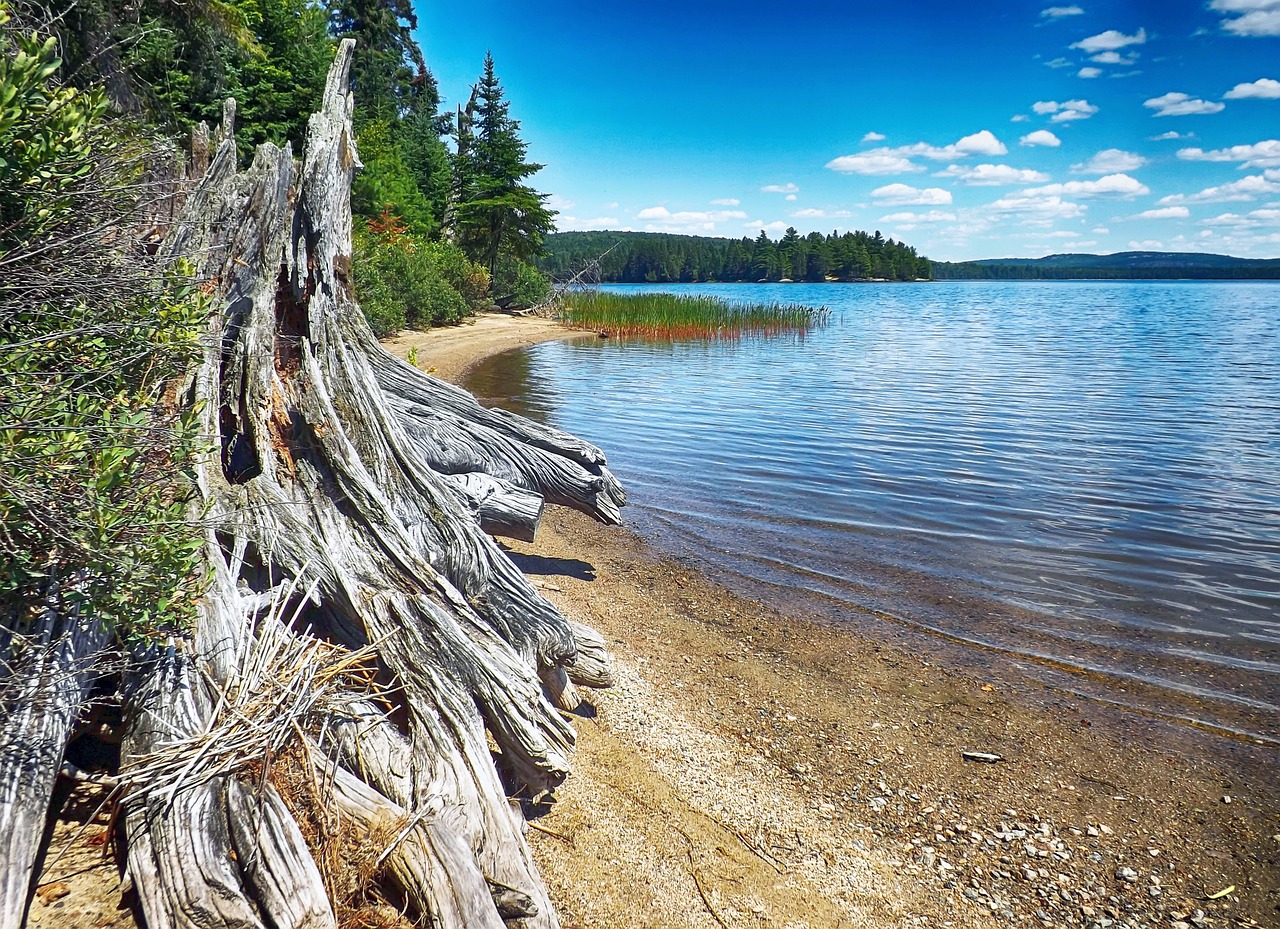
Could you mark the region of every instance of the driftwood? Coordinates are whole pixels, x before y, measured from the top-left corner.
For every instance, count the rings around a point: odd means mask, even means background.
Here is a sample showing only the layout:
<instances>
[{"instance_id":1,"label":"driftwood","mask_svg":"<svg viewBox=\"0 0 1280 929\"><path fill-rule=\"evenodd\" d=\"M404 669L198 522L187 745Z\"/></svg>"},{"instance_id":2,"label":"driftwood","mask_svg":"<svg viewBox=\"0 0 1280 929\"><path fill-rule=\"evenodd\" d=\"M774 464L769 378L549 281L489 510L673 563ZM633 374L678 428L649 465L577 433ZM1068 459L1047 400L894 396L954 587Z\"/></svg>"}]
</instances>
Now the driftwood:
<instances>
[{"instance_id":1,"label":"driftwood","mask_svg":"<svg viewBox=\"0 0 1280 929\"><path fill-rule=\"evenodd\" d=\"M488 533L531 538L546 501L573 507L615 524L625 497L599 449L571 436L477 403L468 393L413 369L378 346L352 295L350 182L358 167L347 83L353 45L344 40L329 76L322 109L312 116L299 165L288 147L259 146L250 169L239 171L229 107L203 179L185 198L184 214L165 239L163 255L191 260L214 297L203 357L179 397L202 417L211 448L198 467L199 512L212 580L192 636L135 650L124 673L124 737L120 770L126 875L149 929L206 926L316 929L340 924L350 910L387 902L417 926L559 926L527 849L518 798L554 788L568 772L574 733L559 710L576 705L574 685L607 686L613 677L601 637L561 615L518 571ZM72 673L59 720L36 728L9 715L3 735L31 746L21 779L0 768L0 813L43 825L48 789L86 684ZM378 851L356 895L334 870L353 829ZM7 867L0 929L20 925L31 868ZM42 659L64 664L102 644L95 638ZM15 784L31 795L13 802Z\"/></svg>"}]
</instances>

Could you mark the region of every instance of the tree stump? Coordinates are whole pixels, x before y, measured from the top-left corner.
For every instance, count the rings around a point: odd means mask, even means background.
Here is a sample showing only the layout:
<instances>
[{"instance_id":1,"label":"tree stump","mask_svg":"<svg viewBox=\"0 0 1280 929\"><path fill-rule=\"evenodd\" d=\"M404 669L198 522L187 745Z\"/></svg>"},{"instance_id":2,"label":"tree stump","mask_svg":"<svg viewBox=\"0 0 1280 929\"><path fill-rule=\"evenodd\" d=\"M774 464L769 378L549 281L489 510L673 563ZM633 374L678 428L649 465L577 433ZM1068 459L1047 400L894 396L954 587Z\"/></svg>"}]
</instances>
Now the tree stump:
<instances>
[{"instance_id":1,"label":"tree stump","mask_svg":"<svg viewBox=\"0 0 1280 929\"><path fill-rule=\"evenodd\" d=\"M358 165L347 80L354 43L344 40L330 72L322 107L311 119L299 167L288 146L261 145L248 169L239 172L232 125L223 125L209 167L162 246L163 255L191 260L213 297L202 361L181 390L180 401L198 412L210 445L198 468L198 512L211 579L191 636L134 648L123 676L125 731L120 772L127 876L148 927L320 928L343 924L354 913L402 913L412 925L440 927L559 926L524 839L518 797L551 789L567 775L574 734L560 710L576 703L573 685L608 686L612 677L601 637L564 617L533 588L487 533L531 537L546 501L576 508L614 524L626 497L595 446L506 412L485 409L464 391L419 372L379 347L352 294L350 183ZM19 782L31 786L21 808L41 824L69 725L55 720L31 732L25 781L0 772L0 813ZM11 864L0 900L0 929L20 925L31 867ZM82 681L66 674L62 703L76 707L85 697ZM101 642L76 640L63 662Z\"/></svg>"}]
</instances>

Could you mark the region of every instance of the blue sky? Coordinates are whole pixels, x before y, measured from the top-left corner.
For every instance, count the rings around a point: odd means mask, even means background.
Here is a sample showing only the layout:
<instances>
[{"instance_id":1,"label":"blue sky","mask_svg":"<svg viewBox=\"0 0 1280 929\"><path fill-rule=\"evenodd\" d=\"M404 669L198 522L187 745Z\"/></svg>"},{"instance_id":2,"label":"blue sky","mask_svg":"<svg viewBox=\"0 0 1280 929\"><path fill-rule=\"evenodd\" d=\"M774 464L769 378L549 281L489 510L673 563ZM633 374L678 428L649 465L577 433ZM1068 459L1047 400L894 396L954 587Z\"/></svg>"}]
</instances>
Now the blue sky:
<instances>
[{"instance_id":1,"label":"blue sky","mask_svg":"<svg viewBox=\"0 0 1280 929\"><path fill-rule=\"evenodd\" d=\"M1280 0L1220 0L1108 3L809 2L792 4L751 0L636 3L420 0L418 36L448 107L464 101L490 49L533 159L546 165L532 182L551 196L560 229L634 229L736 237L784 231L880 230L939 260L1149 249L1217 252L1252 257L1280 257Z\"/></svg>"}]
</instances>

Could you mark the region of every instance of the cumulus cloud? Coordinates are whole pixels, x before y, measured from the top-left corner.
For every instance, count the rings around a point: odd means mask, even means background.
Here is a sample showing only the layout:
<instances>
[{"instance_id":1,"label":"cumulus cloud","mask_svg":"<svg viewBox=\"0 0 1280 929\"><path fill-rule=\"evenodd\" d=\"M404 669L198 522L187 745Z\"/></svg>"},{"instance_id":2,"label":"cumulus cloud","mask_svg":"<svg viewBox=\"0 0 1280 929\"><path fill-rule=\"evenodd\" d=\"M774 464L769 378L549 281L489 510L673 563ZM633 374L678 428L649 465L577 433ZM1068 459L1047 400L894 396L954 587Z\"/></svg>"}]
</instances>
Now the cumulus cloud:
<instances>
[{"instance_id":1,"label":"cumulus cloud","mask_svg":"<svg viewBox=\"0 0 1280 929\"><path fill-rule=\"evenodd\" d=\"M937 146L922 142L892 148L880 147L860 153L841 156L829 161L824 167L842 173L873 175L897 174L922 171L926 169L911 160L917 156L933 160L952 160L973 155L1000 155L1008 153L1005 146L990 130L981 130L944 146Z\"/></svg>"},{"instance_id":2,"label":"cumulus cloud","mask_svg":"<svg viewBox=\"0 0 1280 929\"><path fill-rule=\"evenodd\" d=\"M1102 64L1129 65L1134 63L1137 59L1137 54L1126 56L1114 51L1106 51L1091 56L1092 61Z\"/></svg>"},{"instance_id":3,"label":"cumulus cloud","mask_svg":"<svg viewBox=\"0 0 1280 929\"><path fill-rule=\"evenodd\" d=\"M1228 16L1222 20L1221 26L1223 30L1238 36L1264 37L1269 36L1280 36L1280 0L1212 0L1209 7Z\"/></svg>"},{"instance_id":4,"label":"cumulus cloud","mask_svg":"<svg viewBox=\"0 0 1280 929\"><path fill-rule=\"evenodd\" d=\"M760 188L761 192L771 193L792 194L798 193L799 189L793 182L781 185L767 185Z\"/></svg>"},{"instance_id":5,"label":"cumulus cloud","mask_svg":"<svg viewBox=\"0 0 1280 929\"><path fill-rule=\"evenodd\" d=\"M1098 112L1098 107L1082 99L1062 102L1054 101L1039 101L1033 104L1032 110L1039 115L1051 115L1051 122L1065 122L1089 118Z\"/></svg>"},{"instance_id":6,"label":"cumulus cloud","mask_svg":"<svg viewBox=\"0 0 1280 929\"><path fill-rule=\"evenodd\" d=\"M1208 101L1178 92L1171 92L1158 97L1145 100L1143 106L1155 110L1154 117L1168 116L1201 115L1217 113L1225 109L1225 105L1219 102Z\"/></svg>"},{"instance_id":7,"label":"cumulus cloud","mask_svg":"<svg viewBox=\"0 0 1280 929\"><path fill-rule=\"evenodd\" d=\"M1064 68L1073 66L1073 62L1069 59L1064 57L1059 57L1046 62L1045 61L1046 66L1052 68Z\"/></svg>"},{"instance_id":8,"label":"cumulus cloud","mask_svg":"<svg viewBox=\"0 0 1280 929\"><path fill-rule=\"evenodd\" d=\"M1217 216L1200 221L1200 225L1209 226L1227 226L1237 228L1259 228L1275 226L1280 226L1280 209L1257 209L1243 215L1232 213L1224 213Z\"/></svg>"},{"instance_id":9,"label":"cumulus cloud","mask_svg":"<svg viewBox=\"0 0 1280 929\"><path fill-rule=\"evenodd\" d=\"M1249 98L1272 99L1280 99L1280 81L1268 78L1262 78L1250 83L1239 83L1224 95L1224 99L1244 99Z\"/></svg>"},{"instance_id":10,"label":"cumulus cloud","mask_svg":"<svg viewBox=\"0 0 1280 929\"><path fill-rule=\"evenodd\" d=\"M997 213L1024 214L1044 220L1076 218L1083 215L1085 209L1075 202L1065 201L1060 196L1045 196L1025 191L1000 198L988 206L989 210Z\"/></svg>"},{"instance_id":11,"label":"cumulus cloud","mask_svg":"<svg viewBox=\"0 0 1280 929\"><path fill-rule=\"evenodd\" d=\"M1174 205L1184 203L1217 202L1243 202L1255 200L1259 197L1280 193L1280 169L1270 169L1259 175L1251 175L1225 185L1219 185L1206 188L1195 194L1175 194L1164 197L1158 202L1163 205Z\"/></svg>"},{"instance_id":12,"label":"cumulus cloud","mask_svg":"<svg viewBox=\"0 0 1280 929\"><path fill-rule=\"evenodd\" d=\"M922 223L952 222L956 220L956 213L934 210L919 213L908 211L893 213L880 217L880 222L905 223L917 224Z\"/></svg>"},{"instance_id":13,"label":"cumulus cloud","mask_svg":"<svg viewBox=\"0 0 1280 929\"><path fill-rule=\"evenodd\" d=\"M1094 67L1083 67L1077 72L1077 76L1081 78L1088 79L1096 78L1102 74L1101 69Z\"/></svg>"},{"instance_id":14,"label":"cumulus cloud","mask_svg":"<svg viewBox=\"0 0 1280 929\"><path fill-rule=\"evenodd\" d=\"M878 132L872 131L868 131L862 138L861 142L876 142L885 140L886 136Z\"/></svg>"},{"instance_id":15,"label":"cumulus cloud","mask_svg":"<svg viewBox=\"0 0 1280 929\"><path fill-rule=\"evenodd\" d=\"M764 231L774 237L784 234L789 225L788 223L781 221L777 221L766 223L760 220L754 220L743 224L745 228Z\"/></svg>"},{"instance_id":16,"label":"cumulus cloud","mask_svg":"<svg viewBox=\"0 0 1280 929\"><path fill-rule=\"evenodd\" d=\"M1072 165L1071 170L1075 173L1103 175L1121 173L1138 169L1147 164L1147 159L1137 154L1113 148L1103 150L1097 153L1086 162Z\"/></svg>"},{"instance_id":17,"label":"cumulus cloud","mask_svg":"<svg viewBox=\"0 0 1280 929\"><path fill-rule=\"evenodd\" d=\"M1240 162L1241 169L1280 167L1280 140L1271 139L1248 145L1237 145L1227 148L1207 151L1197 147L1180 149L1176 154L1180 159L1192 161L1225 162Z\"/></svg>"},{"instance_id":18,"label":"cumulus cloud","mask_svg":"<svg viewBox=\"0 0 1280 929\"><path fill-rule=\"evenodd\" d=\"M721 198L710 201L710 205L726 207L734 207L740 205L740 200L736 198Z\"/></svg>"},{"instance_id":19,"label":"cumulus cloud","mask_svg":"<svg viewBox=\"0 0 1280 929\"><path fill-rule=\"evenodd\" d=\"M592 218L582 219L572 216L561 215L556 217L555 222L557 231L585 231L605 229L623 231L619 218L615 216L603 216Z\"/></svg>"},{"instance_id":20,"label":"cumulus cloud","mask_svg":"<svg viewBox=\"0 0 1280 929\"><path fill-rule=\"evenodd\" d=\"M894 183L873 190L871 196L881 204L902 205L946 205L952 203L952 196L949 191L939 188L917 188L901 183Z\"/></svg>"},{"instance_id":21,"label":"cumulus cloud","mask_svg":"<svg viewBox=\"0 0 1280 929\"><path fill-rule=\"evenodd\" d=\"M965 166L952 164L942 171L934 173L933 177L945 177L958 179L970 186L995 186L1037 183L1048 180L1048 175L1029 169L1019 169L1008 165L998 164L982 164L974 166Z\"/></svg>"},{"instance_id":22,"label":"cumulus cloud","mask_svg":"<svg viewBox=\"0 0 1280 929\"><path fill-rule=\"evenodd\" d=\"M1149 141L1157 141L1172 140L1187 139L1196 137L1194 133L1181 133L1172 130L1161 134L1149 137Z\"/></svg>"},{"instance_id":23,"label":"cumulus cloud","mask_svg":"<svg viewBox=\"0 0 1280 929\"><path fill-rule=\"evenodd\" d=\"M1041 10L1040 17L1048 19L1056 19L1084 14L1084 10L1075 4L1070 6L1054 6Z\"/></svg>"},{"instance_id":24,"label":"cumulus cloud","mask_svg":"<svg viewBox=\"0 0 1280 929\"><path fill-rule=\"evenodd\" d=\"M1146 34L1142 27L1133 35L1127 35L1117 30L1108 30L1075 43L1070 46L1091 54L1106 51L1112 51L1129 46L1145 44Z\"/></svg>"},{"instance_id":25,"label":"cumulus cloud","mask_svg":"<svg viewBox=\"0 0 1280 929\"><path fill-rule=\"evenodd\" d=\"M1173 206L1147 210L1137 214L1132 218L1137 219L1179 219L1188 218L1190 214L1189 210L1185 207L1181 206Z\"/></svg>"},{"instance_id":26,"label":"cumulus cloud","mask_svg":"<svg viewBox=\"0 0 1280 929\"><path fill-rule=\"evenodd\" d=\"M636 219L646 223L646 231L681 232L692 234L716 231L716 224L725 221L746 219L747 213L735 210L697 211L681 211L673 212L664 206L656 206L640 210L636 215Z\"/></svg>"},{"instance_id":27,"label":"cumulus cloud","mask_svg":"<svg viewBox=\"0 0 1280 929\"><path fill-rule=\"evenodd\" d=\"M847 218L853 215L849 210L842 209L830 210L815 208L804 208L793 212L789 214L792 218L807 219L830 218Z\"/></svg>"},{"instance_id":28,"label":"cumulus cloud","mask_svg":"<svg viewBox=\"0 0 1280 929\"><path fill-rule=\"evenodd\" d=\"M1025 114L1018 113L1011 117L1011 122L1025 122L1029 120L1029 117Z\"/></svg>"},{"instance_id":29,"label":"cumulus cloud","mask_svg":"<svg viewBox=\"0 0 1280 929\"><path fill-rule=\"evenodd\" d=\"M1036 130L1021 137L1019 144L1023 146L1035 146L1058 147L1061 145L1061 141L1053 132L1042 129Z\"/></svg>"},{"instance_id":30,"label":"cumulus cloud","mask_svg":"<svg viewBox=\"0 0 1280 929\"><path fill-rule=\"evenodd\" d=\"M1077 197L1113 196L1126 199L1150 193L1149 188L1136 179L1124 173L1115 173L1091 181L1074 181L1053 184L1021 191L1026 196L1052 196L1063 195Z\"/></svg>"},{"instance_id":31,"label":"cumulus cloud","mask_svg":"<svg viewBox=\"0 0 1280 929\"><path fill-rule=\"evenodd\" d=\"M823 167L841 173L867 175L886 175L916 172L926 170L921 166L917 165L911 161L909 157L886 148L879 148L856 154L840 156L830 161Z\"/></svg>"}]
</instances>

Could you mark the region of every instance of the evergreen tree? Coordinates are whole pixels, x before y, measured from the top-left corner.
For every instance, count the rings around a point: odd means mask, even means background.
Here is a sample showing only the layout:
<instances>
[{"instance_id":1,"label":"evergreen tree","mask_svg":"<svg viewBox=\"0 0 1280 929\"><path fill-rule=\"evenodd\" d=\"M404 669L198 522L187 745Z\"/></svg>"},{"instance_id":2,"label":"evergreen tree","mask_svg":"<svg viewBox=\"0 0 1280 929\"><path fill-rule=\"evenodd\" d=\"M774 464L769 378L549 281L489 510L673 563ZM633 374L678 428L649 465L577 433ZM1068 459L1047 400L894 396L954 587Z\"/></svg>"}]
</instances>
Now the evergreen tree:
<instances>
[{"instance_id":1,"label":"evergreen tree","mask_svg":"<svg viewBox=\"0 0 1280 929\"><path fill-rule=\"evenodd\" d=\"M457 198L451 217L452 233L469 257L488 268L496 280L501 257L527 261L541 253L544 236L551 230L555 213L545 206L546 196L523 182L543 166L526 161L527 145L519 138L519 122L509 115L509 103L494 70L492 55L487 53L482 74L458 127L458 155L455 163Z\"/></svg>"},{"instance_id":2,"label":"evergreen tree","mask_svg":"<svg viewBox=\"0 0 1280 929\"><path fill-rule=\"evenodd\" d=\"M351 71L351 87L356 103L356 125L367 120L397 120L414 107L415 98L422 95L435 98L428 101L431 109L439 105L437 86L427 70L421 49L411 35L417 27L417 18L410 0L329 0L329 28L337 38L355 37L357 43Z\"/></svg>"}]
</instances>

